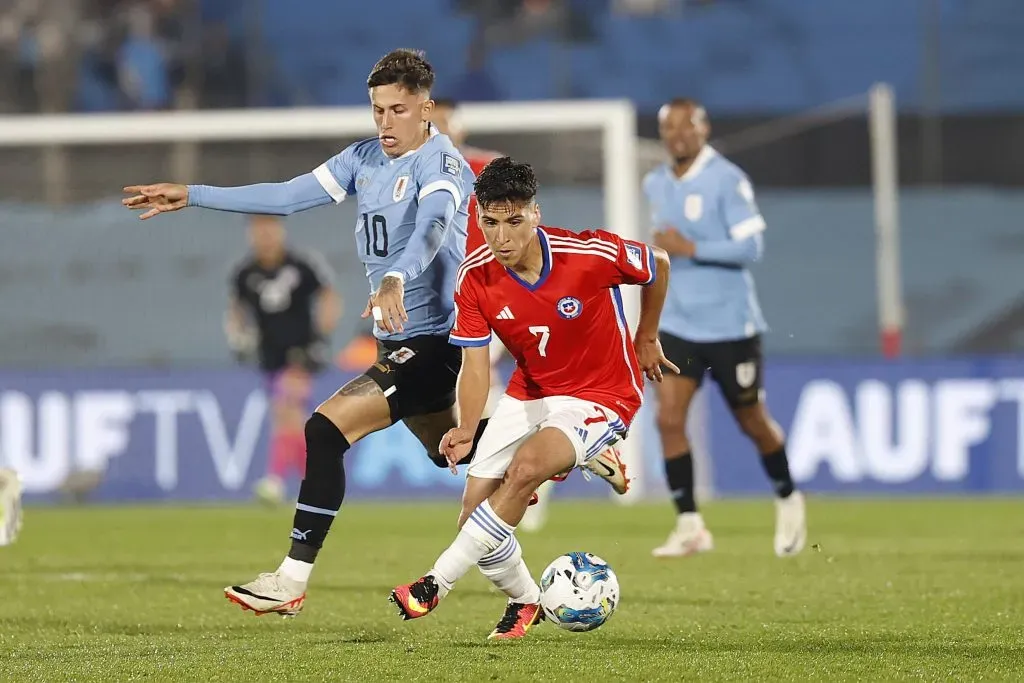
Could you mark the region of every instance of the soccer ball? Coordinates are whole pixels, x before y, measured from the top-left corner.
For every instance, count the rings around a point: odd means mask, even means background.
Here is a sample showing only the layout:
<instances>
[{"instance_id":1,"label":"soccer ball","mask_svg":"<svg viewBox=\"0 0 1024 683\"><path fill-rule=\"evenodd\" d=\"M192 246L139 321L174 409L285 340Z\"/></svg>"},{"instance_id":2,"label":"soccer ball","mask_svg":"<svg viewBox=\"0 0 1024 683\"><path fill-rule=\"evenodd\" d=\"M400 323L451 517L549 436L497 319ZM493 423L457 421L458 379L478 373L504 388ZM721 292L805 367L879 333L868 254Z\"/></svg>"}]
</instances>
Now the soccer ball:
<instances>
[{"instance_id":1,"label":"soccer ball","mask_svg":"<svg viewBox=\"0 0 1024 683\"><path fill-rule=\"evenodd\" d=\"M598 556L585 552L572 552L556 558L544 571L541 580L541 605L547 618L562 628L571 631L588 631L596 629L606 622L615 610L619 601L619 586L617 578L610 566Z\"/></svg>"}]
</instances>

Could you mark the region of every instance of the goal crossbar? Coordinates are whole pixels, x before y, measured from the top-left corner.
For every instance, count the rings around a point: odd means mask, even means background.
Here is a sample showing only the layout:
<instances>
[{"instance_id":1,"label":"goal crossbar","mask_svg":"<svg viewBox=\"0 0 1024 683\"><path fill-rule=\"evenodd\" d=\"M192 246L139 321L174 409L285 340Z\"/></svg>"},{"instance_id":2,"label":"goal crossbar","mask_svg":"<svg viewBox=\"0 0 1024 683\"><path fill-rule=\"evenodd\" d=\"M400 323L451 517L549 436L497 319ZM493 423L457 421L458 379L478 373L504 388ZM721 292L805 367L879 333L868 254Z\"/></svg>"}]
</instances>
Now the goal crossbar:
<instances>
[{"instance_id":1,"label":"goal crossbar","mask_svg":"<svg viewBox=\"0 0 1024 683\"><path fill-rule=\"evenodd\" d=\"M67 146L83 146L244 141L355 138L376 134L368 106L93 114L59 114L32 116L0 116L0 148L40 147L51 152L44 160L59 179L62 169L58 151ZM601 136L604 224L610 230L628 239L641 240L636 110L629 100L576 100L570 101L469 103L460 106L459 117L473 134L593 132ZM623 445L622 454L632 470L633 484L628 495L614 498L627 503L643 496L643 467L641 435L637 427ZM639 287L626 287L623 292L625 314L630 326L635 326L639 312Z\"/></svg>"}]
</instances>

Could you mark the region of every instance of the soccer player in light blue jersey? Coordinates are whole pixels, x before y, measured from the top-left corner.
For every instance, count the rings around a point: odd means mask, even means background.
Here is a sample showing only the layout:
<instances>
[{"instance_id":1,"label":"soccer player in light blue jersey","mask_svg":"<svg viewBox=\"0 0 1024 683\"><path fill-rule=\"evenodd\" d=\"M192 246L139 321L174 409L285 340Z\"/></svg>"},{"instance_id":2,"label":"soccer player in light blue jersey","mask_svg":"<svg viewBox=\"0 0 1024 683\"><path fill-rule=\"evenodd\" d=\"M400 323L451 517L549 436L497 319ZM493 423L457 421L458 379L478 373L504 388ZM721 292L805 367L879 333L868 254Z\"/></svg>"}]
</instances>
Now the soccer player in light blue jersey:
<instances>
[{"instance_id":1,"label":"soccer player in light blue jersey","mask_svg":"<svg viewBox=\"0 0 1024 683\"><path fill-rule=\"evenodd\" d=\"M454 412L456 379L461 366L461 350L447 342L454 320L454 290L456 271L465 256L467 207L474 177L455 145L429 123L434 105L430 95L435 73L421 53L399 49L380 59L367 78L377 136L353 144L312 171L286 182L233 187L167 184L125 187L124 206L144 211L142 219L191 206L245 213L285 215L322 205L341 202L354 195L358 204L356 251L365 266L371 292L363 317L373 314L378 345L378 362L319 406L305 425L307 466L294 517L290 552L277 571L261 575L250 583L226 588L227 597L248 610L294 615L301 610L312 566L344 498L345 479L342 457L355 441L401 420L418 437L437 466L449 467L439 450L440 438L456 424Z\"/></svg>"},{"instance_id":2,"label":"soccer player in light blue jersey","mask_svg":"<svg viewBox=\"0 0 1024 683\"><path fill-rule=\"evenodd\" d=\"M707 144L710 127L704 107L691 99L675 99L659 110L659 133L671 160L644 177L643 190L651 210L656 244L670 254L672 273L669 293L660 325L661 342L667 357L682 370L680 375L667 375L658 387L658 421L668 482L678 513L677 524L665 543L652 551L656 557L680 557L711 550L714 544L695 503L693 463L686 422L691 401L708 371L720 388L740 428L753 442L776 493L775 553L781 557L799 554L806 541L805 505L802 494L796 490L790 474L782 430L771 417L764 402L761 336L767 329L748 267L762 257L765 222L755 202L752 186L745 173Z\"/></svg>"}]
</instances>

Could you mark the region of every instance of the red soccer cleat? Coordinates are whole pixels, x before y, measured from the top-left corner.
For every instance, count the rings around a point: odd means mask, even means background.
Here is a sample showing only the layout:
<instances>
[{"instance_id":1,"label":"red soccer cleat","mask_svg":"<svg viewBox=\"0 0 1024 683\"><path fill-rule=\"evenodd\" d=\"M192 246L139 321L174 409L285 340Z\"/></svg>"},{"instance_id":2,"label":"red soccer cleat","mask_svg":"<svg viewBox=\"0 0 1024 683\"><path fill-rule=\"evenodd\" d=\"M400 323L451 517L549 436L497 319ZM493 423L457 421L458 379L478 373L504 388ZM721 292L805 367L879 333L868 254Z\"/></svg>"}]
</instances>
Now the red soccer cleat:
<instances>
[{"instance_id":1,"label":"red soccer cleat","mask_svg":"<svg viewBox=\"0 0 1024 683\"><path fill-rule=\"evenodd\" d=\"M544 616L542 608L539 604L526 604L509 602L501 619L488 638L495 640L511 640L523 638L531 627L543 620Z\"/></svg>"},{"instance_id":2,"label":"red soccer cleat","mask_svg":"<svg viewBox=\"0 0 1024 683\"><path fill-rule=\"evenodd\" d=\"M389 599L398 607L400 615L404 620L408 620L423 617L430 613L439 604L439 588L433 576L427 575L410 584L398 586L392 591Z\"/></svg>"}]
</instances>

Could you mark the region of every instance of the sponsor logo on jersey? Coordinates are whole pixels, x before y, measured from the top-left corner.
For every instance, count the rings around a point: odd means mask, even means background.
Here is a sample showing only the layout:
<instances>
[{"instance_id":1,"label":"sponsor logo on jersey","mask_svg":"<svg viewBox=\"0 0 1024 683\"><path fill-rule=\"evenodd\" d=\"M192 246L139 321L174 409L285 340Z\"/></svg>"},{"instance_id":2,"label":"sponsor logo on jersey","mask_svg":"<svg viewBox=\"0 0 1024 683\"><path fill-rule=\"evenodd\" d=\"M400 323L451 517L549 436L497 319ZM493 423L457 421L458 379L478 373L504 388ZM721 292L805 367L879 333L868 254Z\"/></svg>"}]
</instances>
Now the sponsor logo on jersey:
<instances>
[{"instance_id":1,"label":"sponsor logo on jersey","mask_svg":"<svg viewBox=\"0 0 1024 683\"><path fill-rule=\"evenodd\" d=\"M573 319L579 316L582 310L582 304L580 300L574 297L568 296L561 299L556 304L557 310L560 316L565 319Z\"/></svg>"},{"instance_id":2,"label":"sponsor logo on jersey","mask_svg":"<svg viewBox=\"0 0 1024 683\"><path fill-rule=\"evenodd\" d=\"M393 202L399 202L404 198L409 182L410 177L407 175L402 175L397 180L393 192Z\"/></svg>"},{"instance_id":3,"label":"sponsor logo on jersey","mask_svg":"<svg viewBox=\"0 0 1024 683\"><path fill-rule=\"evenodd\" d=\"M444 152L442 155L442 163L441 168L442 172L458 177L461 173L462 167L461 161L457 158Z\"/></svg>"},{"instance_id":4,"label":"sponsor logo on jersey","mask_svg":"<svg viewBox=\"0 0 1024 683\"><path fill-rule=\"evenodd\" d=\"M638 270L643 270L642 255L641 248L637 245L626 243L625 246L626 254L628 263Z\"/></svg>"}]
</instances>

